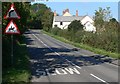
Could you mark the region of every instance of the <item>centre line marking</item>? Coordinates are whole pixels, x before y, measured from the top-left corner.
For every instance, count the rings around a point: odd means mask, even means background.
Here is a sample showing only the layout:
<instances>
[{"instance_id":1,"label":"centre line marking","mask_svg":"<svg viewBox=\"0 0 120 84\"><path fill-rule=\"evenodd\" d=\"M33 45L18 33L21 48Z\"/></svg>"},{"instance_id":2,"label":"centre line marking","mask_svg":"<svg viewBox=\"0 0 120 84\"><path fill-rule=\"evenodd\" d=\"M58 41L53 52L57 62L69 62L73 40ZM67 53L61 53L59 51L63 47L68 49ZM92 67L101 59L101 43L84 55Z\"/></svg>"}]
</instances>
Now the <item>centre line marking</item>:
<instances>
[{"instance_id":1,"label":"centre line marking","mask_svg":"<svg viewBox=\"0 0 120 84\"><path fill-rule=\"evenodd\" d=\"M67 59L64 59L69 62L76 67L80 69L82 68L78 66ZM60 56L60 54L56 52L55 53Z\"/></svg>"},{"instance_id":2,"label":"centre line marking","mask_svg":"<svg viewBox=\"0 0 120 84\"><path fill-rule=\"evenodd\" d=\"M39 40L41 43L52 51L59 56L61 55L57 52L56 52L46 44L40 39L36 36L37 35L32 34L35 38ZM69 62L73 65L80 69L82 68L77 65L73 63L67 59L64 59Z\"/></svg>"},{"instance_id":3,"label":"centre line marking","mask_svg":"<svg viewBox=\"0 0 120 84\"><path fill-rule=\"evenodd\" d=\"M58 40L49 36L51 38L61 43L61 41ZM64 46L60 44L62 46L68 49L70 48L65 45ZM80 53L81 55L85 55L87 54L82 54L80 52L74 51L76 53ZM47 36L46 33L45 35ZM62 43L63 43L64 42L62 42Z\"/></svg>"},{"instance_id":4,"label":"centre line marking","mask_svg":"<svg viewBox=\"0 0 120 84\"><path fill-rule=\"evenodd\" d=\"M110 84L108 83L102 79L98 77L93 74L90 74L90 75L99 80L107 84Z\"/></svg>"}]
</instances>

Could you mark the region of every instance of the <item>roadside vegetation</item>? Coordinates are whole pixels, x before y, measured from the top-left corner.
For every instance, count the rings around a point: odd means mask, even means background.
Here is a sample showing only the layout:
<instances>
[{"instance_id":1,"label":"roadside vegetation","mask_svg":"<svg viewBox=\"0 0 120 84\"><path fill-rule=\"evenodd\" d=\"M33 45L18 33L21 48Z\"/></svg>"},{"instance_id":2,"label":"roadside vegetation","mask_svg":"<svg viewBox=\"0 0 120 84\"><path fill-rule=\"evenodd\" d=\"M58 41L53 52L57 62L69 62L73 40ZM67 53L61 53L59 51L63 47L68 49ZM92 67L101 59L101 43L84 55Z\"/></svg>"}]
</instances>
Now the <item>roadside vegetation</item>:
<instances>
[{"instance_id":1,"label":"roadside vegetation","mask_svg":"<svg viewBox=\"0 0 120 84\"><path fill-rule=\"evenodd\" d=\"M11 50L10 42L7 43L5 42L6 40L4 40L2 41L6 43L4 43L3 42L3 47L4 46L8 46L5 48L5 47L2 49L7 51L6 52L5 54L4 51L3 52L3 66L2 71L3 69L2 75L3 73L3 79L2 77L3 84L6 84L6 82L9 83L14 82L18 83L23 82L29 82L30 72L29 63L28 59L29 60L27 49L25 42L24 36L19 36L19 38L20 40L15 42L14 40L14 48L13 52L14 50L13 61L14 59L12 66L11 63L11 52L10 48Z\"/></svg>"},{"instance_id":2,"label":"roadside vegetation","mask_svg":"<svg viewBox=\"0 0 120 84\"><path fill-rule=\"evenodd\" d=\"M45 5L46 4L40 4L36 3L30 6L30 18L28 24L29 24L29 28L34 29L42 29L46 31L50 31L52 24L53 18L53 14L52 10Z\"/></svg>"}]
</instances>

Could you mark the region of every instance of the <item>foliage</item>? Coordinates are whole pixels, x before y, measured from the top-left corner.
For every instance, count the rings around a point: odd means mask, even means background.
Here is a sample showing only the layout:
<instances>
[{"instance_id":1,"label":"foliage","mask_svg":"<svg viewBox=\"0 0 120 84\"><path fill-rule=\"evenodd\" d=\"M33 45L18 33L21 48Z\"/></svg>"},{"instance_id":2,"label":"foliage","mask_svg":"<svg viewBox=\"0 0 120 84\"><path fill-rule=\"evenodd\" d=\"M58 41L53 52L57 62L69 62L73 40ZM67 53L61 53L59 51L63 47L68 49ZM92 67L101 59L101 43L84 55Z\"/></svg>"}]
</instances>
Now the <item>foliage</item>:
<instances>
[{"instance_id":1,"label":"foliage","mask_svg":"<svg viewBox=\"0 0 120 84\"><path fill-rule=\"evenodd\" d=\"M55 35L59 35L59 33L61 29L57 27L55 27L51 29L51 33Z\"/></svg>"},{"instance_id":2,"label":"foliage","mask_svg":"<svg viewBox=\"0 0 120 84\"><path fill-rule=\"evenodd\" d=\"M2 76L3 74L3 80L2 78L3 83L5 82L5 84L6 84L6 82L19 82L24 81L22 82L26 82L30 81L28 80L30 76L29 65L28 67L29 63L28 58L27 48L25 44L24 37L25 36L22 36L18 38L22 40L16 43L14 41L14 56L13 54L14 58L13 64L11 67L11 54L10 56L11 52L10 54L11 51L5 51L8 53L3 53L3 71ZM9 46L8 44L8 48L12 48Z\"/></svg>"},{"instance_id":3,"label":"foliage","mask_svg":"<svg viewBox=\"0 0 120 84\"><path fill-rule=\"evenodd\" d=\"M52 25L53 17L53 12L52 14L51 9L45 11L43 16L42 19L43 29L46 31L50 31L50 29Z\"/></svg>"},{"instance_id":4,"label":"foliage","mask_svg":"<svg viewBox=\"0 0 120 84\"><path fill-rule=\"evenodd\" d=\"M52 25L53 18L53 14L50 8L49 8L44 4L36 4L38 3L31 5L30 16L30 27L33 28L44 29L45 31L49 31Z\"/></svg>"},{"instance_id":5,"label":"foliage","mask_svg":"<svg viewBox=\"0 0 120 84\"><path fill-rule=\"evenodd\" d=\"M104 9L100 7L99 8L98 10L95 10L95 25L96 27L103 28L104 26L104 22L110 21L108 20L112 18L112 17L110 9L110 7L106 7L106 9Z\"/></svg>"},{"instance_id":6,"label":"foliage","mask_svg":"<svg viewBox=\"0 0 120 84\"><path fill-rule=\"evenodd\" d=\"M83 26L80 21L76 20L72 21L68 26L68 31L74 31L72 32L76 33L76 31L84 29L83 28Z\"/></svg>"}]
</instances>

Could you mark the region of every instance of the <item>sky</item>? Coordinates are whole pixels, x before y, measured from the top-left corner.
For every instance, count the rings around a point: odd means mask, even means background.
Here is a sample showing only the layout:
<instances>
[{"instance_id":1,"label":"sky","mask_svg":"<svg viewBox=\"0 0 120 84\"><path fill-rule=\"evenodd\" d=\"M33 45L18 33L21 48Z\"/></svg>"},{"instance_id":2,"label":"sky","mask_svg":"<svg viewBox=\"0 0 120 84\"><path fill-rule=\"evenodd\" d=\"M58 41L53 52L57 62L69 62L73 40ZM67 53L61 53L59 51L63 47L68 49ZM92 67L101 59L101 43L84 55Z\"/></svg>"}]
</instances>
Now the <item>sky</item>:
<instances>
[{"instance_id":1,"label":"sky","mask_svg":"<svg viewBox=\"0 0 120 84\"><path fill-rule=\"evenodd\" d=\"M110 7L111 13L113 18L116 18L118 21L118 2L51 2L47 1L49 2L35 2L38 3L44 3L45 4L52 9L53 13L55 9L56 11L59 15L62 15L62 11L68 8L71 14L74 15L76 14L76 10L78 10L79 14L79 16L89 15L89 16L93 17L95 13L95 10L98 10L100 6L101 7L103 8Z\"/></svg>"}]
</instances>

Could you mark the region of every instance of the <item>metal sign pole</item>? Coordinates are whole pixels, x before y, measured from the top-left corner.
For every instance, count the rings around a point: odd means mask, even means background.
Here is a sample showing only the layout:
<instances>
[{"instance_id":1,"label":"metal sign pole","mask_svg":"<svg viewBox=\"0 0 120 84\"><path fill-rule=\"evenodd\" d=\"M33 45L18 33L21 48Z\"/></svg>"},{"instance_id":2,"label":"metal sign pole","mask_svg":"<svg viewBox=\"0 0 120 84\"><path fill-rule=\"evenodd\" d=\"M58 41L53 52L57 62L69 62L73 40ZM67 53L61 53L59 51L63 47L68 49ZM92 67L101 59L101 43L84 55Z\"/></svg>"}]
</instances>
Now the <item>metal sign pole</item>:
<instances>
[{"instance_id":1,"label":"metal sign pole","mask_svg":"<svg viewBox=\"0 0 120 84\"><path fill-rule=\"evenodd\" d=\"M11 65L13 65L13 35L11 35Z\"/></svg>"}]
</instances>

